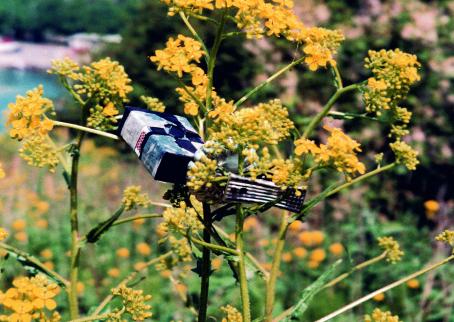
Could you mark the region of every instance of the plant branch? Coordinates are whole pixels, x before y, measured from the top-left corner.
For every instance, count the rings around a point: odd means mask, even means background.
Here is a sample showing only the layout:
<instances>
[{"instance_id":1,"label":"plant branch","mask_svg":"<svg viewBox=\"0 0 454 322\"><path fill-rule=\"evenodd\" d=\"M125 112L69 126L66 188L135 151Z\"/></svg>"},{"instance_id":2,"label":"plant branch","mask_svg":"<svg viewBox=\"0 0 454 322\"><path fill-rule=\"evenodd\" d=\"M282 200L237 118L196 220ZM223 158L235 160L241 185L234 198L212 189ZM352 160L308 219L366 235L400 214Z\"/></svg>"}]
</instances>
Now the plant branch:
<instances>
[{"instance_id":1,"label":"plant branch","mask_svg":"<svg viewBox=\"0 0 454 322\"><path fill-rule=\"evenodd\" d=\"M303 133L303 138L308 138L314 129L328 113L339 97L347 92L357 89L359 85L357 84L353 84L348 86L340 88L334 93L326 104L323 108L322 111L317 114L311 121Z\"/></svg>"},{"instance_id":2,"label":"plant branch","mask_svg":"<svg viewBox=\"0 0 454 322\"><path fill-rule=\"evenodd\" d=\"M8 252L24 258L27 261L36 266L45 273L52 278L57 281L62 285L67 288L70 284L68 280L67 280L62 276L53 270L47 268L43 263L33 256L29 254L26 252L4 243L0 242L0 248L2 248Z\"/></svg>"},{"instance_id":3,"label":"plant branch","mask_svg":"<svg viewBox=\"0 0 454 322\"><path fill-rule=\"evenodd\" d=\"M239 272L240 288L242 304L242 316L244 322L251 322L250 303L247 278L246 271L244 245L243 235L244 215L243 209L241 204L237 204L236 227L235 231L236 237L236 244L237 250L239 254L239 263L238 261Z\"/></svg>"},{"instance_id":4,"label":"plant branch","mask_svg":"<svg viewBox=\"0 0 454 322\"><path fill-rule=\"evenodd\" d=\"M205 322L207 319L207 313L209 293L209 281L211 272L211 268L210 249L215 248L223 248L231 250L222 246L215 245L210 243L211 210L209 205L207 203L203 203L203 221L204 225L203 234L203 241L196 242L203 246L202 252L201 275L200 298L198 321L201 322ZM190 239L195 242L197 239Z\"/></svg>"},{"instance_id":5,"label":"plant branch","mask_svg":"<svg viewBox=\"0 0 454 322\"><path fill-rule=\"evenodd\" d=\"M305 57L302 57L298 59L287 65L276 72L265 80L265 81L258 85L247 93L236 102L234 103L235 107L239 107L241 105L250 97L256 93L269 84L284 73L289 70L293 67L304 61Z\"/></svg>"},{"instance_id":6,"label":"plant branch","mask_svg":"<svg viewBox=\"0 0 454 322\"><path fill-rule=\"evenodd\" d=\"M277 241L273 255L272 266L269 279L266 286L265 316L265 321L270 322L272 321L272 316L274 304L276 290L275 289L277 278L279 271L282 255L283 250L285 245L285 240L286 234L288 227L288 213L286 210L282 215L281 222L278 234Z\"/></svg>"},{"instance_id":7,"label":"plant branch","mask_svg":"<svg viewBox=\"0 0 454 322\"><path fill-rule=\"evenodd\" d=\"M442 266L454 259L454 255L451 255L443 260L427 267L409 275L392 283L373 292L345 306L316 321L317 322L324 322L328 321L341 314L359 305L371 299L378 294L383 293L392 289L408 281L426 273Z\"/></svg>"},{"instance_id":8,"label":"plant branch","mask_svg":"<svg viewBox=\"0 0 454 322\"><path fill-rule=\"evenodd\" d=\"M333 286L348 277L353 273L364 268L382 260L386 257L387 253L386 251L381 254L380 255L368 260L361 263L355 266L349 271L345 273L340 275L329 282L322 287L324 288L328 288Z\"/></svg>"},{"instance_id":9,"label":"plant branch","mask_svg":"<svg viewBox=\"0 0 454 322\"><path fill-rule=\"evenodd\" d=\"M144 215L140 215L132 216L122 219L116 221L111 225L114 226L120 225L122 224L137 220L142 219L143 219L161 218L163 214L142 214Z\"/></svg>"},{"instance_id":10,"label":"plant branch","mask_svg":"<svg viewBox=\"0 0 454 322\"><path fill-rule=\"evenodd\" d=\"M179 11L181 12L179 14L186 26L192 34L200 43L205 53L205 60L208 65L208 63L210 55L208 50L203 40L191 24L183 11Z\"/></svg>"},{"instance_id":11,"label":"plant branch","mask_svg":"<svg viewBox=\"0 0 454 322\"><path fill-rule=\"evenodd\" d=\"M112 139L117 140L120 138L116 135L110 133L79 125L70 123L53 120L52 121L55 126L60 126L74 129L85 132L94 134Z\"/></svg>"},{"instance_id":12,"label":"plant branch","mask_svg":"<svg viewBox=\"0 0 454 322\"><path fill-rule=\"evenodd\" d=\"M70 286L68 294L69 294L70 314L71 319L76 319L79 313L77 288L79 265L79 257L80 253L79 236L78 211L78 170L81 146L84 138L84 132L79 132L77 137L75 146L73 152L72 159L70 183L69 189L70 191L70 215L71 237L70 266Z\"/></svg>"}]
</instances>

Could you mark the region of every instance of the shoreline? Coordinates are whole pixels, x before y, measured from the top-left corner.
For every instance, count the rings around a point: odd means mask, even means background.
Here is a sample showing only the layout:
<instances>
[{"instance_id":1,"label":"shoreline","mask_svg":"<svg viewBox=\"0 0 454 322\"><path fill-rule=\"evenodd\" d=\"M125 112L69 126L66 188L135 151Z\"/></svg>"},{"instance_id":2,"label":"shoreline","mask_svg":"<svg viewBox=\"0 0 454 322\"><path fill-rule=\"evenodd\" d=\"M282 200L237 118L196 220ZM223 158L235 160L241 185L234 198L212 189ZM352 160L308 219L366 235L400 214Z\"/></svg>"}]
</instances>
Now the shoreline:
<instances>
[{"instance_id":1,"label":"shoreline","mask_svg":"<svg viewBox=\"0 0 454 322\"><path fill-rule=\"evenodd\" d=\"M13 51L5 52L0 52L0 69L7 69L31 70L40 71L45 71L51 67L51 61L55 59L61 59L67 57L71 58L79 62L84 57L77 53L73 49L68 46L52 44L41 44L25 42L15 42L17 49Z\"/></svg>"}]
</instances>

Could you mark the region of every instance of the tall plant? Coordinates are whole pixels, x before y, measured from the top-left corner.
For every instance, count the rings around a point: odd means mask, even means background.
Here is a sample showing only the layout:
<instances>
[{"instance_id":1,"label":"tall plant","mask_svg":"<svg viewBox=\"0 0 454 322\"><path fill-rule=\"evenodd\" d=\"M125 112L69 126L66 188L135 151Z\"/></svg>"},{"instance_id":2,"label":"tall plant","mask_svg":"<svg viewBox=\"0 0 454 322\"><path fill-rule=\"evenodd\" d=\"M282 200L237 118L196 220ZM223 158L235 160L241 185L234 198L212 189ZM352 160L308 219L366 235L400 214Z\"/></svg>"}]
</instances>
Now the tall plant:
<instances>
[{"instance_id":1,"label":"tall plant","mask_svg":"<svg viewBox=\"0 0 454 322\"><path fill-rule=\"evenodd\" d=\"M49 168L53 172L60 163L69 191L69 213L71 244L68 278L48 268L34 257L7 244L0 245L24 263L45 274L67 290L71 321L120 320L127 318L136 321L150 319L150 297L130 288L128 283L141 271L155 263L161 268L174 268L177 263L198 260L194 271L200 275L200 292L196 306L191 309L199 321L206 321L208 305L220 306L225 303L210 303L211 254L224 254L238 284L242 304L240 310L228 305L223 307L227 321L288 320L301 316L319 291L336 284L356 271L384 259L394 262L400 259L402 252L394 238L383 238L379 240L383 253L334 278L337 262L302 292L300 301L276 317L273 312L282 254L290 224L305 220L315 206L331 196L371 177L401 166L413 171L418 163L417 154L403 138L408 132L412 112L400 106L413 84L419 80L417 57L398 50L369 51L364 64L372 76L356 84L344 84L335 58L337 50L344 38L340 31L305 26L292 11L292 1L166 1L170 16L179 17L189 33L169 38L165 48L157 51L149 58L158 68L180 83L176 93L205 143L198 157L189 166L186 183L176 185L164 195L171 203L162 214L122 217L123 213L137 207L150 205L150 199L135 186L126 189L118 210L107 220L96 225L87 232L81 232L79 226L78 177L81 148L87 133L118 140L118 136L107 132L115 129L122 106L131 90L130 81L122 66L107 58L82 67L69 59L54 62L50 73L55 74L80 107L80 124L65 123L54 119L53 102L43 97L42 86L30 91L10 105L9 124L11 137L24 143L19 154L32 165ZM163 218L160 227L168 242L168 251L143 265L125 279L86 317L81 318L77 292L81 259L86 243L96 243L112 226L146 218ZM216 64L224 39L245 36L249 38L278 37L301 47L301 56L280 69L235 102L215 90ZM302 129L294 125L285 106L277 99L251 106L247 105L248 100L293 67L304 63L310 72L321 71L332 77L333 94L321 110ZM346 134L342 129L322 124L341 96L354 92L361 93L365 109L356 113L335 112L336 117L342 117L354 124L357 119L383 123L389 130L390 151L379 151L371 161L357 155L362 152L360 143ZM290 193L300 199L307 189L310 197L298 213L282 211L270 270L265 269L248 249L245 239L244 219L261 214L277 205ZM46 315L56 307L52 299L57 293L57 285L39 276L17 280L12 288L2 295L2 306L13 313L9 317L26 321L36 317L59 320L58 314ZM267 181L286 192L274 201L260 204L224 201L223 193L232 174L251 180L252 184L259 179ZM326 321L379 294L452 260L452 255L442 261L382 288L319 320ZM257 316L252 315L248 282L253 274L262 278L266 290L262 299L266 310ZM315 174L322 171L338 177L337 181L316 195L310 192L311 180ZM62 146L51 130L60 126L77 130L77 136ZM208 42L201 38L192 24L192 20L199 20L215 29L215 37ZM165 105L154 97L144 97L144 103L153 111L165 111ZM213 222L215 218L227 222L234 221L233 236ZM453 245L453 232L447 231L438 238ZM377 319L391 314L376 311L365 320ZM123 303L117 308L108 305L114 297L120 297ZM313 138L322 127L325 140Z\"/></svg>"}]
</instances>

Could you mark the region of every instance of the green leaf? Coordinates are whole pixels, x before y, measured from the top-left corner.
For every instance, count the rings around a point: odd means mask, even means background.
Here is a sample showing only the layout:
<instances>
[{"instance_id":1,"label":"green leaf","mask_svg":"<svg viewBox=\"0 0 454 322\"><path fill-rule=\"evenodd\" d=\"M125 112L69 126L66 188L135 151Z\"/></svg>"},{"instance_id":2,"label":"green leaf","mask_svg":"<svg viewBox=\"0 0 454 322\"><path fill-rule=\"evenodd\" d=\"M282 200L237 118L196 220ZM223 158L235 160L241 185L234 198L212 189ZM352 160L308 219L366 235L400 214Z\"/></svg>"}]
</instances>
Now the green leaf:
<instances>
[{"instance_id":1,"label":"green leaf","mask_svg":"<svg viewBox=\"0 0 454 322\"><path fill-rule=\"evenodd\" d=\"M101 235L105 233L114 223L121 215L124 211L124 206L121 206L110 218L103 222L99 224L94 228L90 230L86 236L86 239L88 243L94 243L98 241L100 239Z\"/></svg>"},{"instance_id":2,"label":"green leaf","mask_svg":"<svg viewBox=\"0 0 454 322\"><path fill-rule=\"evenodd\" d=\"M304 289L301 294L299 302L294 306L291 312L283 321L291 321L297 319L302 316L307 309L314 296L323 289L323 287L329 280L337 267L343 260L338 260L313 283Z\"/></svg>"}]
</instances>

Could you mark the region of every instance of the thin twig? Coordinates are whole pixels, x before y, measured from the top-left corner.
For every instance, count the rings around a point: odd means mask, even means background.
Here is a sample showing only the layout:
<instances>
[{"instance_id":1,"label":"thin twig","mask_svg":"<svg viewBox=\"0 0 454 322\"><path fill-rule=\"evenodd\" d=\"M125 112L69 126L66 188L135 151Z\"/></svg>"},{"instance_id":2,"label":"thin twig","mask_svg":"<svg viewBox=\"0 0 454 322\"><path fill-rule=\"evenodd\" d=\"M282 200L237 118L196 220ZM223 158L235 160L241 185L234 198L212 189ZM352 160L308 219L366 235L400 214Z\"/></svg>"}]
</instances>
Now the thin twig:
<instances>
[{"instance_id":1,"label":"thin twig","mask_svg":"<svg viewBox=\"0 0 454 322\"><path fill-rule=\"evenodd\" d=\"M31 255L26 252L7 244L0 242L0 248L4 248L7 252L12 253L23 258L34 265L35 265L45 273L66 287L69 287L69 281L67 280L62 276L53 270L49 269L40 261L35 257Z\"/></svg>"},{"instance_id":2,"label":"thin twig","mask_svg":"<svg viewBox=\"0 0 454 322\"><path fill-rule=\"evenodd\" d=\"M318 320L315 322L324 322L328 321L337 316L365 302L371 299L378 294L383 293L392 289L408 281L444 265L454 259L454 255L451 255L443 260L416 272L377 290L359 299L341 308Z\"/></svg>"}]
</instances>

